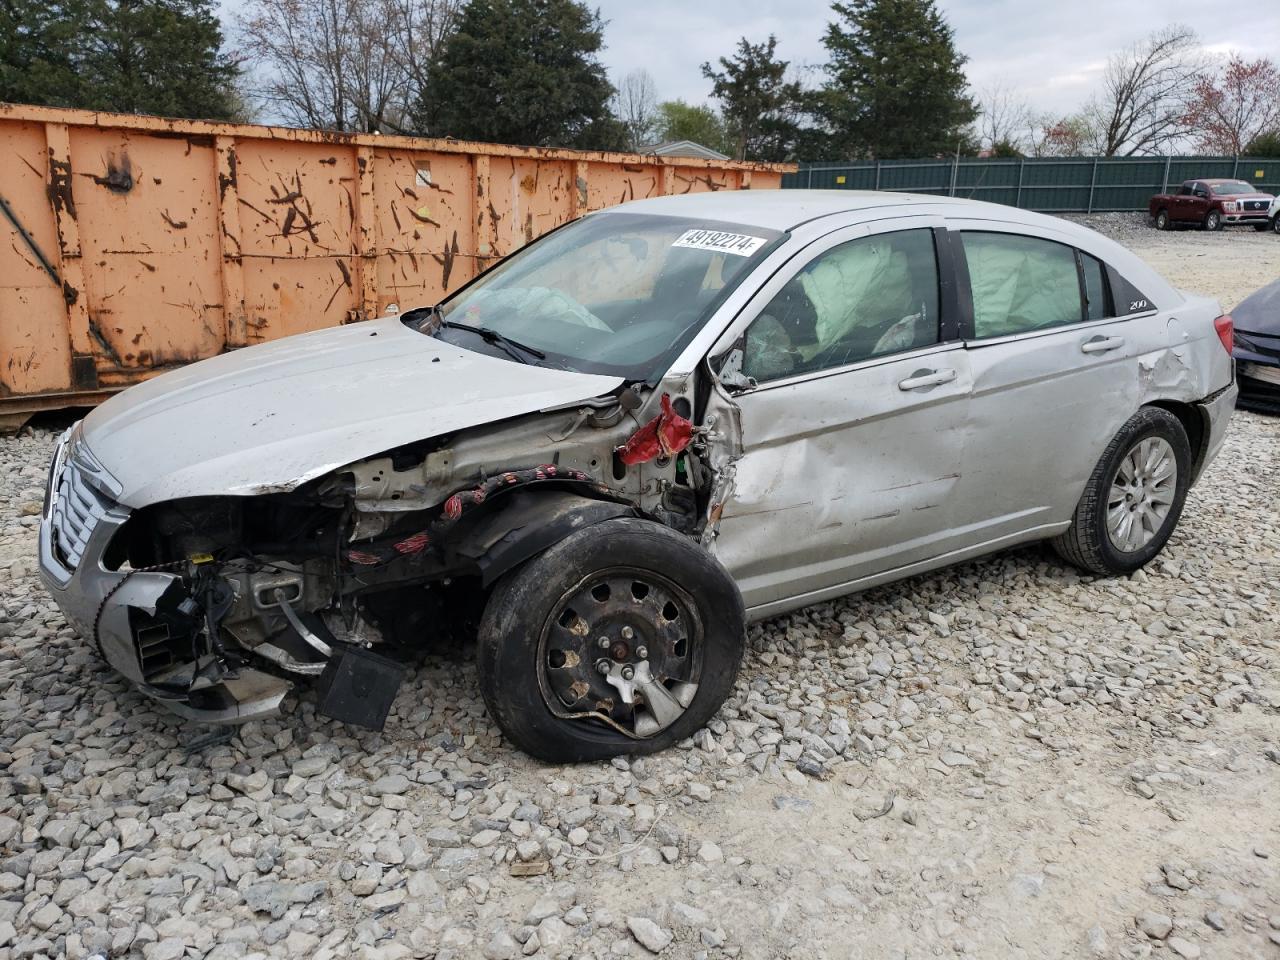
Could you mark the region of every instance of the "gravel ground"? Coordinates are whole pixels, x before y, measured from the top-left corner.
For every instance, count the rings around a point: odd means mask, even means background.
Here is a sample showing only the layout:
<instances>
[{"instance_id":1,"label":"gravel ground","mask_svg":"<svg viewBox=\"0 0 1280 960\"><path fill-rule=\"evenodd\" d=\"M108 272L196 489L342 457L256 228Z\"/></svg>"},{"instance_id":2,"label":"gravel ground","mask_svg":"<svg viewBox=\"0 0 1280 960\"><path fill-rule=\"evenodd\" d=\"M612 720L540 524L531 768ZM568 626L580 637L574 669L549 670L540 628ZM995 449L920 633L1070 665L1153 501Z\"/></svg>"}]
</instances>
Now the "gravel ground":
<instances>
[{"instance_id":1,"label":"gravel ground","mask_svg":"<svg viewBox=\"0 0 1280 960\"><path fill-rule=\"evenodd\" d=\"M1039 548L1014 551L756 625L737 692L706 731L662 756L595 766L545 767L506 747L484 713L467 657L430 658L410 676L383 734L364 733L318 718L305 694L286 718L241 728L229 743L193 749L194 733L131 692L67 626L34 576L35 531L53 433L35 429L0 445L0 665L0 959L15 957L436 957L934 957L1280 958L1280 682L1277 601L1280 597L1280 422L1238 413L1222 455L1195 490L1168 550L1128 580L1084 577ZM1250 232L1157 234L1132 217L1091 218L1184 284L1230 302L1280 272L1280 241Z\"/></svg>"}]
</instances>

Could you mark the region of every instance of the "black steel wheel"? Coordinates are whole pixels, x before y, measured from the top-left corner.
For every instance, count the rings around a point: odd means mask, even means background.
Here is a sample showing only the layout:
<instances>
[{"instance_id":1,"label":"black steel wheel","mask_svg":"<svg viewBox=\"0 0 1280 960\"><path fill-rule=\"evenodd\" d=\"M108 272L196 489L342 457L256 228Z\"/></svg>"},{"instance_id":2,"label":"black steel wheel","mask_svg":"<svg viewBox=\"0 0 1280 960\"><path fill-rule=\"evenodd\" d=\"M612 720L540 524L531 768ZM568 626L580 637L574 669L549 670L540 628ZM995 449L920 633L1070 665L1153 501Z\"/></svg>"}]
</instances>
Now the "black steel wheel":
<instances>
[{"instance_id":1,"label":"black steel wheel","mask_svg":"<svg viewBox=\"0 0 1280 960\"><path fill-rule=\"evenodd\" d=\"M509 740L531 755L557 763L658 751L692 734L712 716L731 690L744 649L745 615L737 588L721 564L691 540L657 523L630 518L612 520L580 529L501 580L490 598L479 630L478 662L481 690L490 713Z\"/></svg>"}]
</instances>

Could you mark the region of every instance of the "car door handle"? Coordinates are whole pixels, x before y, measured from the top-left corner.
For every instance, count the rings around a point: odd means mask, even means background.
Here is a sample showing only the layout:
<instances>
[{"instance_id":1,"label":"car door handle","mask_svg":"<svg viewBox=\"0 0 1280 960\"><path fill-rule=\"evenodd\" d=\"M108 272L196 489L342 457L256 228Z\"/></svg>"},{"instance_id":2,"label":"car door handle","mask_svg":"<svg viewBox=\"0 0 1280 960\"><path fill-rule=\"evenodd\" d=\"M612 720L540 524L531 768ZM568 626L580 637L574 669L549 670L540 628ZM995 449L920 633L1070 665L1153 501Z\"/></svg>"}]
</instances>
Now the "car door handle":
<instances>
[{"instance_id":1,"label":"car door handle","mask_svg":"<svg viewBox=\"0 0 1280 960\"><path fill-rule=\"evenodd\" d=\"M1086 354L1103 353L1120 348L1124 345L1124 338L1116 336L1117 337L1096 337L1086 341L1081 346L1081 351Z\"/></svg>"},{"instance_id":2,"label":"car door handle","mask_svg":"<svg viewBox=\"0 0 1280 960\"><path fill-rule=\"evenodd\" d=\"M908 378L899 381L898 386L900 390L907 391L944 384L956 380L956 371L952 369L942 369L938 370L917 370Z\"/></svg>"}]
</instances>

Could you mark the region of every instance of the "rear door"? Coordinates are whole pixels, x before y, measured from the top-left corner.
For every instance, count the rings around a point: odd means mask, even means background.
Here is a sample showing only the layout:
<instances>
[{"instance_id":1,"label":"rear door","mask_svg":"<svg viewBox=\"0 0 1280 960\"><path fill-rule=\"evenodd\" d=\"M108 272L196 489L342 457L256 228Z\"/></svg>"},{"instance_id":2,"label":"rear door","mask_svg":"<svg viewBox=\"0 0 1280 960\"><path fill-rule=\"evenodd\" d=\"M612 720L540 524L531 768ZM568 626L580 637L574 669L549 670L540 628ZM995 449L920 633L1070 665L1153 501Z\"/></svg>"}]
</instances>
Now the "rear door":
<instances>
[{"instance_id":1,"label":"rear door","mask_svg":"<svg viewBox=\"0 0 1280 960\"><path fill-rule=\"evenodd\" d=\"M846 227L811 245L764 286L712 353L740 357L741 375L724 378L710 407L727 402L740 423L742 452L734 467L733 490L721 506L714 550L738 582L749 608L805 597L947 551L951 537L948 507L957 482L970 380L967 357L958 336L958 314L945 234L937 217L900 217L879 226Z\"/></svg>"},{"instance_id":2,"label":"rear door","mask_svg":"<svg viewBox=\"0 0 1280 960\"><path fill-rule=\"evenodd\" d=\"M1105 267L1096 258L1075 249L1065 237L1060 241L1021 233L1024 227L981 221L951 222L963 300L973 305L964 322L964 335L974 382L960 483L955 496L955 520L975 544L1045 535L1070 518L1084 484L1110 439L1137 407L1138 381L1133 369L1142 346L1129 330L1136 318L1118 315Z\"/></svg>"}]
</instances>

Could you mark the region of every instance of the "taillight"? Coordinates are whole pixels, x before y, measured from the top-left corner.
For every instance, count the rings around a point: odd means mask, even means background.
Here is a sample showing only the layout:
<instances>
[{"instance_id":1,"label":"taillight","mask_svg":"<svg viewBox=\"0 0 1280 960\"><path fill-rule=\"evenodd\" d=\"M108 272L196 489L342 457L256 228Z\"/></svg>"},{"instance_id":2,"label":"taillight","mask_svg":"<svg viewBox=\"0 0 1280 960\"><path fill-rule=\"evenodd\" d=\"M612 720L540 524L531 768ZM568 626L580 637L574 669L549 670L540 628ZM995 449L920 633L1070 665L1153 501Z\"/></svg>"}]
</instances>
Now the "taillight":
<instances>
[{"instance_id":1,"label":"taillight","mask_svg":"<svg viewBox=\"0 0 1280 960\"><path fill-rule=\"evenodd\" d=\"M1232 317L1229 315L1222 315L1215 319L1214 324L1215 329L1224 348L1228 353L1232 353L1233 345L1234 326Z\"/></svg>"}]
</instances>

